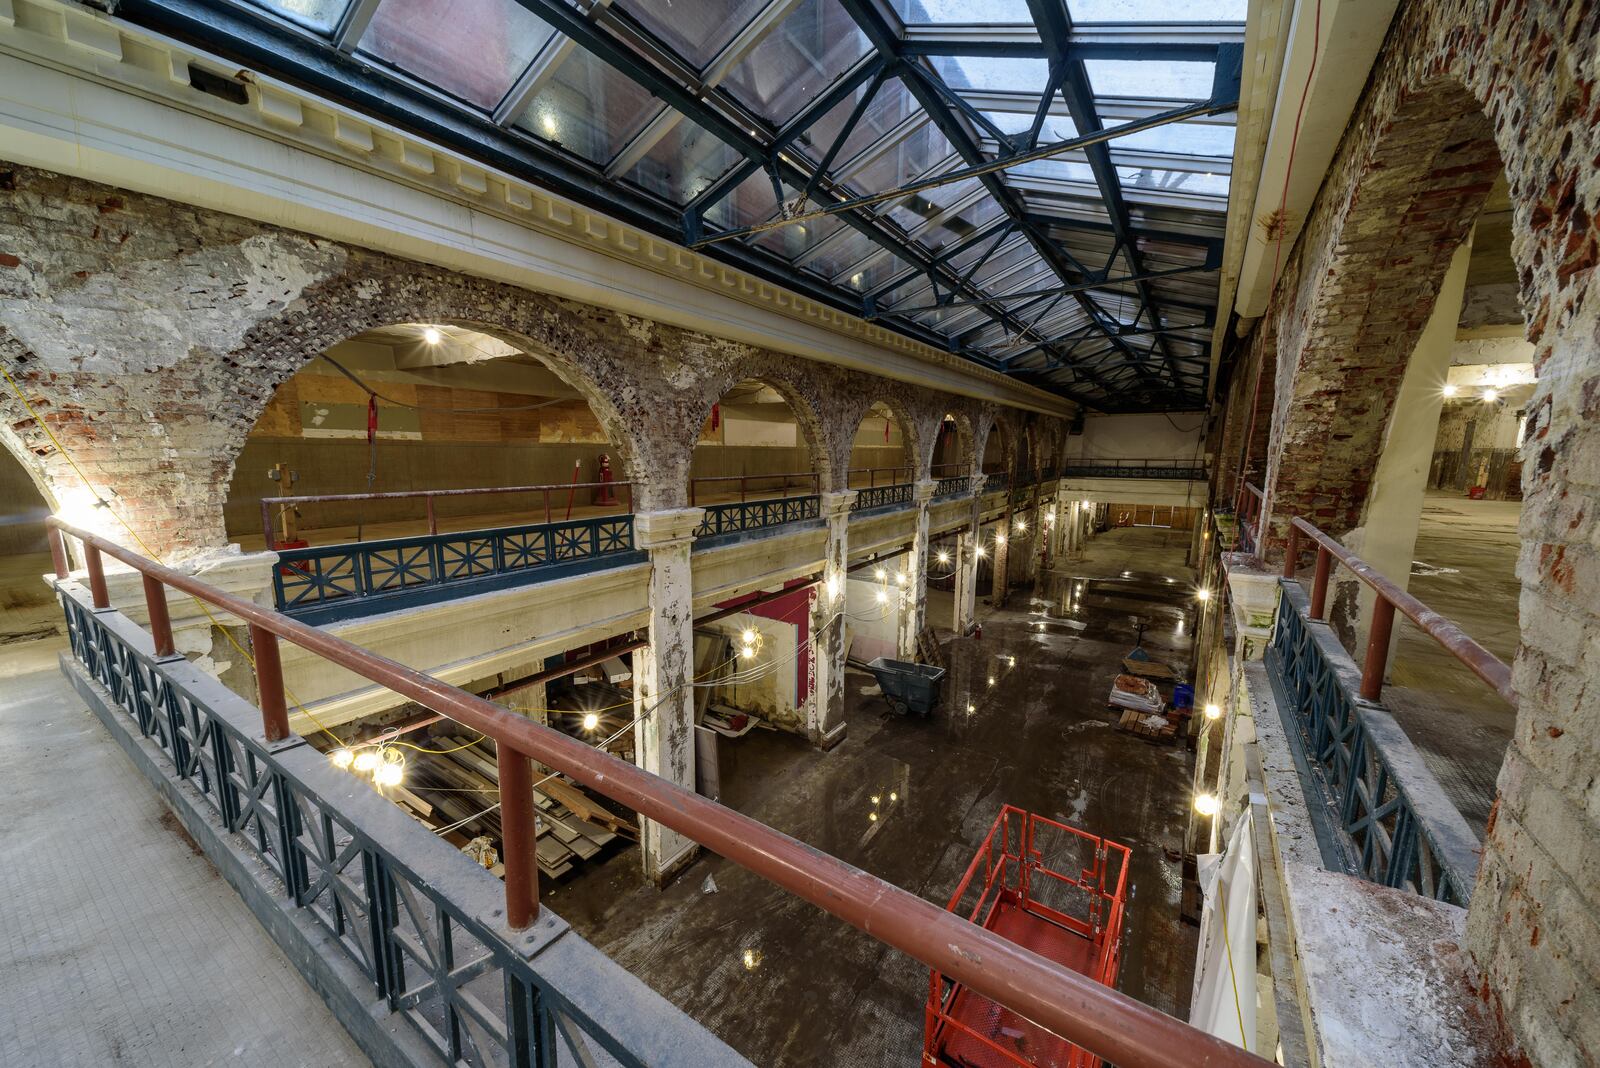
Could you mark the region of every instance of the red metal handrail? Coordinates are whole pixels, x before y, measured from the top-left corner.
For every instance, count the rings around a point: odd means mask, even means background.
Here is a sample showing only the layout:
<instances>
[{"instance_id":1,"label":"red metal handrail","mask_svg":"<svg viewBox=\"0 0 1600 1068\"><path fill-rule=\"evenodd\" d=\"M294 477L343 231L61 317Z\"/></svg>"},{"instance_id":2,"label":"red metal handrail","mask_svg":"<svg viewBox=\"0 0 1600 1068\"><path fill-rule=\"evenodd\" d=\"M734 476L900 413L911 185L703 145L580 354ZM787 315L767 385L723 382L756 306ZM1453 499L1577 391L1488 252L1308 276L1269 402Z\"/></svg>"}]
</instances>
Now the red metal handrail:
<instances>
[{"instance_id":1,"label":"red metal handrail","mask_svg":"<svg viewBox=\"0 0 1600 1068\"><path fill-rule=\"evenodd\" d=\"M438 535L434 498L498 495L518 493L543 493L543 507L546 524L552 521L551 493L565 491L569 494L568 509L570 514L571 496L577 490L599 489L605 487L627 490L626 503L617 502L622 515L633 511L632 483L615 481L502 487L481 487L433 490L394 491L267 497L261 499L261 515L267 548L275 546L273 527L273 506L285 508L307 503L361 502L369 501L424 498L426 502L426 514L430 535Z\"/></svg>"},{"instance_id":2,"label":"red metal handrail","mask_svg":"<svg viewBox=\"0 0 1600 1068\"><path fill-rule=\"evenodd\" d=\"M782 497L787 498L791 479L811 482L811 493L820 494L820 474L808 470L807 472L784 472L749 474L722 476L695 476L689 480L689 502L691 506L695 505L697 496L696 487L698 483L711 483L737 481L739 485L740 503L746 502L749 480L759 481L765 479L783 479L782 489Z\"/></svg>"},{"instance_id":3,"label":"red metal handrail","mask_svg":"<svg viewBox=\"0 0 1600 1068\"><path fill-rule=\"evenodd\" d=\"M869 479L869 488L875 488L879 472L888 472L887 485L899 484L899 476L904 473L906 482L912 481L912 468L908 465L901 466L886 467L851 468L846 470L846 479L847 487L853 476L865 473Z\"/></svg>"},{"instance_id":4,"label":"red metal handrail","mask_svg":"<svg viewBox=\"0 0 1600 1068\"><path fill-rule=\"evenodd\" d=\"M1305 519L1297 517L1291 521L1282 575L1294 579L1302 532L1316 545L1316 561L1311 596L1310 619L1323 620L1333 561L1337 560L1373 590L1377 597L1365 655L1360 695L1369 701L1380 698L1396 608L1505 699L1514 709L1519 705L1509 667L1464 632L1456 623L1431 609Z\"/></svg>"},{"instance_id":5,"label":"red metal handrail","mask_svg":"<svg viewBox=\"0 0 1600 1068\"><path fill-rule=\"evenodd\" d=\"M567 735L328 633L154 562L108 540L52 517L48 522L53 541L67 534L80 541L91 577L100 572L103 553L156 580L145 588L160 597L165 584L244 620L258 633L283 639L495 740L500 755L502 810L533 811L530 760L537 761L691 839L1066 1039L1126 1068L1173 1068L1180 1065L1243 1068L1271 1063L954 916L927 901L743 815ZM538 912L532 821L513 821L504 828L507 917L513 929L529 926ZM110 608L102 580L92 592L96 608ZM287 727L265 723L268 740L281 740ZM257 686L281 685L281 675Z\"/></svg>"}]
</instances>

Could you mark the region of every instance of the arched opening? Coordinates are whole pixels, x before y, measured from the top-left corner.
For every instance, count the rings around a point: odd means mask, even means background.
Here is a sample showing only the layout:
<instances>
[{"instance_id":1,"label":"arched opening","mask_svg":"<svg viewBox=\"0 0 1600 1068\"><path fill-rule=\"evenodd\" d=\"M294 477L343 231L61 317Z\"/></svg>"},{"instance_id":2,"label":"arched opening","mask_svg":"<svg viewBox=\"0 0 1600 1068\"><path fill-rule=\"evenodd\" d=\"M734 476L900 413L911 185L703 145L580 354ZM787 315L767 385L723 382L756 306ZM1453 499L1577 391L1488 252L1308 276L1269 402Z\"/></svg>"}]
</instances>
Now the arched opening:
<instances>
[{"instance_id":1,"label":"arched opening","mask_svg":"<svg viewBox=\"0 0 1600 1068\"><path fill-rule=\"evenodd\" d=\"M970 429L965 422L954 414L947 413L940 423L935 442L930 476L936 480L964 478L972 474L972 445Z\"/></svg>"},{"instance_id":2,"label":"arched opening","mask_svg":"<svg viewBox=\"0 0 1600 1068\"><path fill-rule=\"evenodd\" d=\"M991 425L984 443L981 470L986 479L986 487L997 488L1004 484L1010 471L1010 462L1008 442L1008 432L1004 425L997 421Z\"/></svg>"},{"instance_id":3,"label":"arched opening","mask_svg":"<svg viewBox=\"0 0 1600 1068\"><path fill-rule=\"evenodd\" d=\"M631 496L618 447L581 392L529 350L471 327L410 323L369 330L332 346L280 386L251 430L239 455L225 513L228 535L249 549L267 546L262 500L279 497L342 497L265 505L272 545L288 548L573 520L628 512Z\"/></svg>"},{"instance_id":4,"label":"arched opening","mask_svg":"<svg viewBox=\"0 0 1600 1068\"><path fill-rule=\"evenodd\" d=\"M713 404L703 423L694 448L690 471L689 504L708 510L700 531L702 536L729 534L816 517L821 482L812 430L782 388L763 380L747 379L734 384Z\"/></svg>"},{"instance_id":5,"label":"arched opening","mask_svg":"<svg viewBox=\"0 0 1600 1068\"><path fill-rule=\"evenodd\" d=\"M60 632L61 615L50 588L39 578L53 569L44 524L52 510L25 467L7 450L0 450L0 645L51 637Z\"/></svg>"},{"instance_id":6,"label":"arched opening","mask_svg":"<svg viewBox=\"0 0 1600 1068\"><path fill-rule=\"evenodd\" d=\"M910 499L910 486L916 479L916 462L914 446L907 423L895 409L880 400L872 404L858 425L850 453L848 486L862 494L858 499L858 509ZM861 504L863 497L876 503Z\"/></svg>"}]
</instances>

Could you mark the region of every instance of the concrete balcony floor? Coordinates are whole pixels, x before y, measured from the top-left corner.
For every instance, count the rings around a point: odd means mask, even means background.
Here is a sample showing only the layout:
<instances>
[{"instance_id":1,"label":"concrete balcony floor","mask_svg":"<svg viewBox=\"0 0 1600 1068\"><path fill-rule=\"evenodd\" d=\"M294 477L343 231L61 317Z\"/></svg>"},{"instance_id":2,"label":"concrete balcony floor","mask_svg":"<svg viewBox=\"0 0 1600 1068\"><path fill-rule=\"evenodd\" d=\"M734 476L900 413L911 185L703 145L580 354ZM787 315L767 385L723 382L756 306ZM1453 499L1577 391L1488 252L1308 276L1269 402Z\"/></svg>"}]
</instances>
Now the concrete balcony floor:
<instances>
[{"instance_id":1,"label":"concrete balcony floor","mask_svg":"<svg viewBox=\"0 0 1600 1068\"><path fill-rule=\"evenodd\" d=\"M145 780L62 677L55 661L66 642L49 638L6 647L0 654L0 741L9 757L10 810L0 827L0 1064L21 1066L212 1065L331 1068L368 1063L364 1056Z\"/></svg>"}]
</instances>

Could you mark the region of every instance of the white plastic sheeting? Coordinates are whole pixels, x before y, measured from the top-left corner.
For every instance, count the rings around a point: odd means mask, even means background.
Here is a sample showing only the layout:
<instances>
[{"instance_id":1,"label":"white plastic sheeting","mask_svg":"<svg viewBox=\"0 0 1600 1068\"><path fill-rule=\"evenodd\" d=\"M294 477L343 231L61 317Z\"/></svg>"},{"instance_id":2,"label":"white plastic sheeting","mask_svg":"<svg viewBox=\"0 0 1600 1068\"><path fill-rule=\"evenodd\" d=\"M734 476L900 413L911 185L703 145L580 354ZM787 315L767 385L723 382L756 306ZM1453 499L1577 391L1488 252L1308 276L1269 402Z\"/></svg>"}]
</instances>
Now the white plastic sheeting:
<instances>
[{"instance_id":1,"label":"white plastic sheeting","mask_svg":"<svg viewBox=\"0 0 1600 1068\"><path fill-rule=\"evenodd\" d=\"M1233 826L1223 854L1201 854L1197 859L1198 879L1204 898L1195 983L1190 1016L1190 1023L1225 1040L1257 1052L1257 993L1256 968L1257 866L1250 809L1246 808Z\"/></svg>"}]
</instances>

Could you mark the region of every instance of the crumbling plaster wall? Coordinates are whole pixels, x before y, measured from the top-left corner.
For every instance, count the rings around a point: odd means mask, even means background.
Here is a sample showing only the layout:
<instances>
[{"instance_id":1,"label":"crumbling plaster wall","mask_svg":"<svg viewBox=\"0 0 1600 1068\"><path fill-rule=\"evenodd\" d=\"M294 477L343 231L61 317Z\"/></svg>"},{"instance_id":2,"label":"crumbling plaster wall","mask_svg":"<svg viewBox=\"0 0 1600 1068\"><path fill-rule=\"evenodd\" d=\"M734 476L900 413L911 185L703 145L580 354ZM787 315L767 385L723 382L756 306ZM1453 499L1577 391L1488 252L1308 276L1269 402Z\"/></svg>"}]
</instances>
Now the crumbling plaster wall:
<instances>
[{"instance_id":1,"label":"crumbling plaster wall","mask_svg":"<svg viewBox=\"0 0 1600 1068\"><path fill-rule=\"evenodd\" d=\"M0 437L25 463L51 501L75 520L120 540L128 535L95 500L108 500L155 553L186 556L225 545L223 508L239 449L276 388L324 349L365 330L409 321L471 326L542 358L583 396L615 446L620 476L638 482L641 511L684 506L694 444L713 403L736 382L752 377L773 385L793 404L826 488L842 488L855 432L871 403L882 401L897 414L924 479L943 414L956 411L976 428L989 407L972 400L762 349L106 186L0 162L0 356L38 413L90 480L88 486L9 390L0 392Z\"/></svg>"},{"instance_id":2,"label":"crumbling plaster wall","mask_svg":"<svg viewBox=\"0 0 1600 1068\"><path fill-rule=\"evenodd\" d=\"M1337 535L1362 525L1372 472L1402 374L1450 257L1468 230L1503 162L1513 213L1513 252L1537 373L1523 462L1521 646L1513 672L1520 705L1515 735L1504 764L1469 918L1469 945L1484 978L1481 994L1501 1012L1534 1064L1595 1064L1600 1058L1600 771L1600 519L1600 286L1595 213L1600 210L1599 4L1587 2L1414 0L1401 9L1253 345L1277 344L1278 366L1267 490L1274 520L1270 550L1280 553L1288 516L1307 515Z\"/></svg>"}]
</instances>

